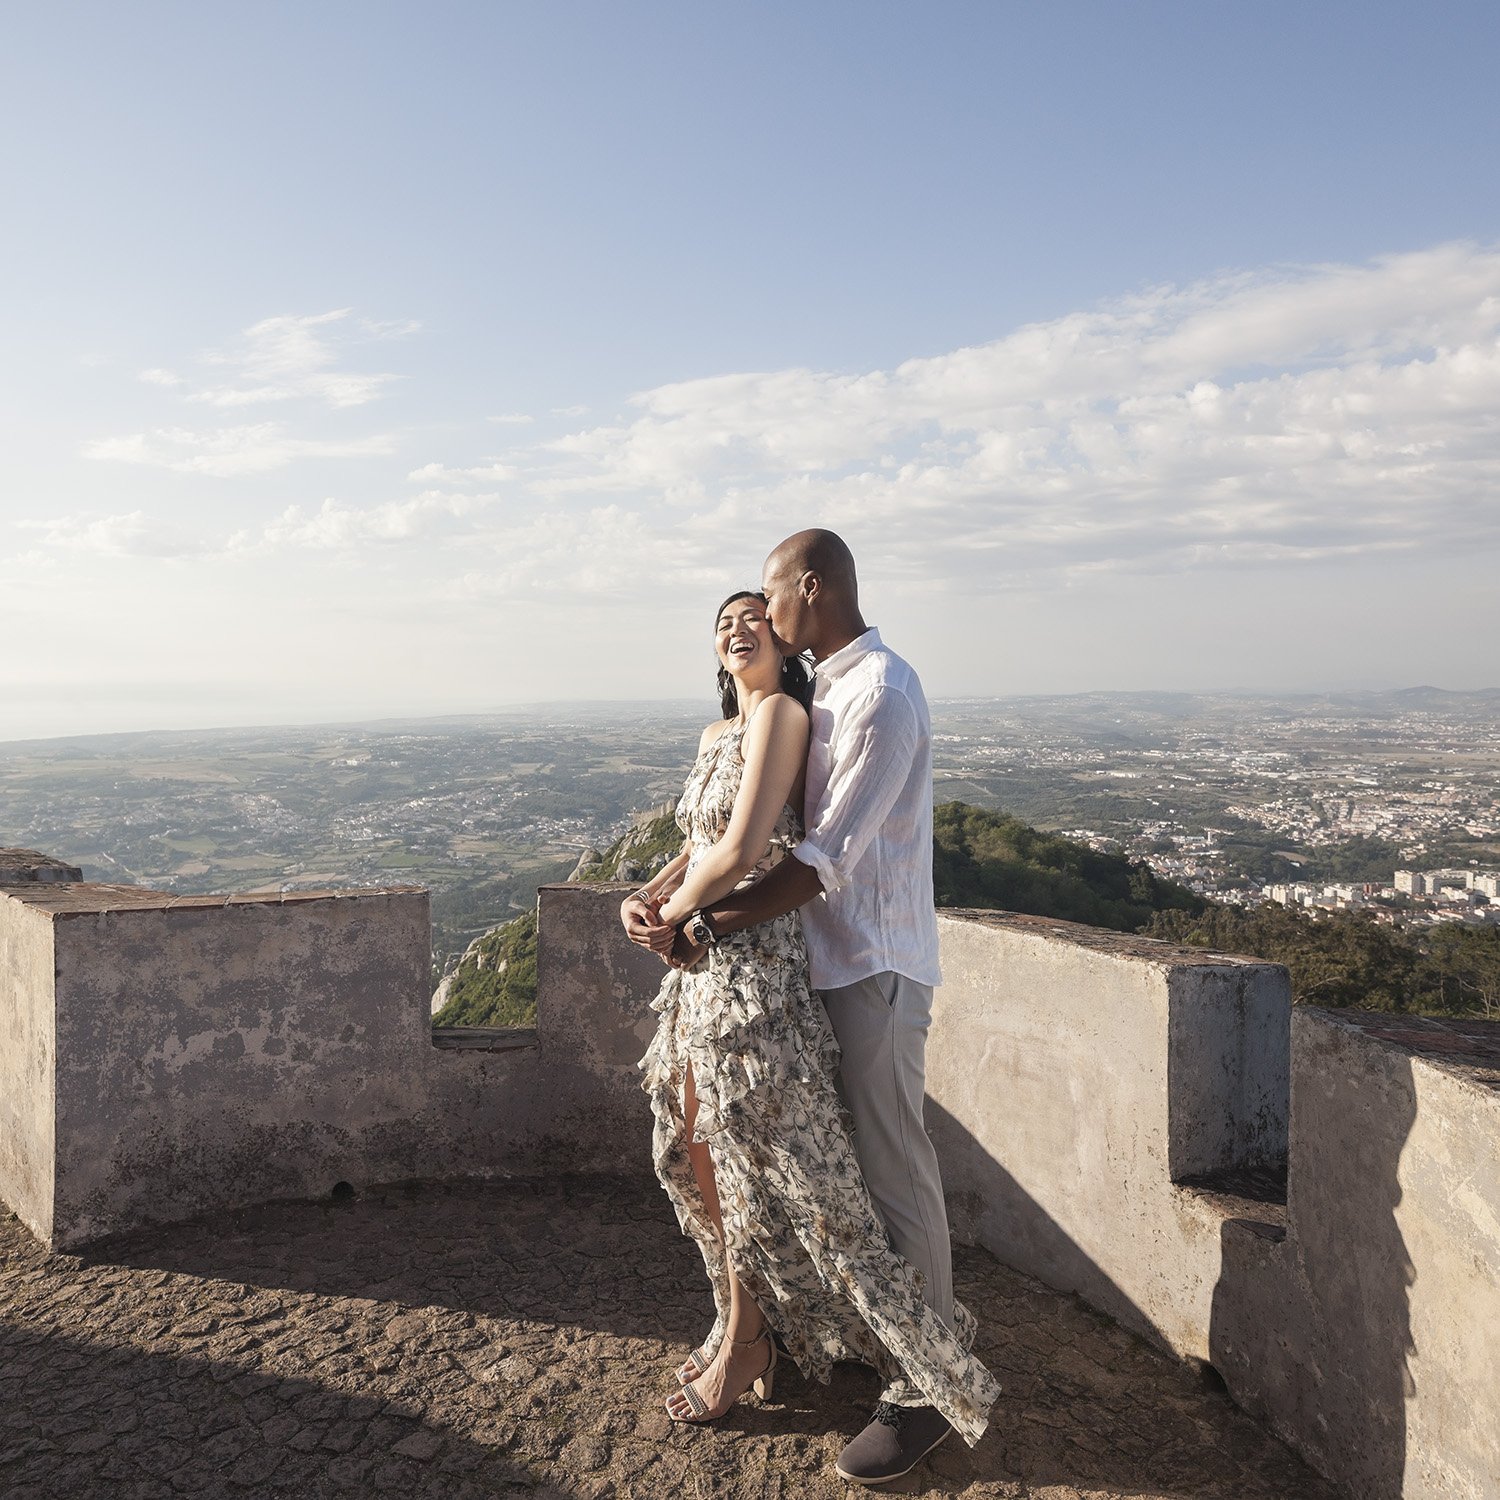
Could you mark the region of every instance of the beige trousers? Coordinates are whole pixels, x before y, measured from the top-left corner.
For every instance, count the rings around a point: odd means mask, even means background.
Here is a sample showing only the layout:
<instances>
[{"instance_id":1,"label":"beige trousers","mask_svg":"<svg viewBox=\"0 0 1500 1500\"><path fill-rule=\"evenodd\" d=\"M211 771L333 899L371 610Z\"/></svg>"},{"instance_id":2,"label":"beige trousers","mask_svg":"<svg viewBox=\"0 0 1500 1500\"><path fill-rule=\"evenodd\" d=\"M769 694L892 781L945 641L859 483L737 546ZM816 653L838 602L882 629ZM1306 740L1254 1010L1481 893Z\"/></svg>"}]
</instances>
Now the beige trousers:
<instances>
[{"instance_id":1,"label":"beige trousers","mask_svg":"<svg viewBox=\"0 0 1500 1500\"><path fill-rule=\"evenodd\" d=\"M926 1039L931 1020L932 988L892 972L884 972L847 986L819 992L842 1052L838 1089L853 1118L855 1152L873 1201L895 1249L923 1273L925 1301L950 1328L954 1326L950 1237L937 1157L923 1122ZM880 1398L904 1405L922 1404L927 1399L900 1380Z\"/></svg>"}]
</instances>

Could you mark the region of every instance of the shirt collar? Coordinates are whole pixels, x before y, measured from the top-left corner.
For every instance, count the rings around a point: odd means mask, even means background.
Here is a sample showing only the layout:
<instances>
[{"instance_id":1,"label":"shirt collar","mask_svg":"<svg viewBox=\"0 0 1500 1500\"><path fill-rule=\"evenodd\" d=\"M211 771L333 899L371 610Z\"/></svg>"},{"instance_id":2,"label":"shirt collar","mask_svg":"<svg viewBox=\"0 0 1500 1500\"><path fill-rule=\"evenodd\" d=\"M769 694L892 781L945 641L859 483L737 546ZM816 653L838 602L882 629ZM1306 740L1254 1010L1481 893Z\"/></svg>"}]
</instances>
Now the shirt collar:
<instances>
[{"instance_id":1,"label":"shirt collar","mask_svg":"<svg viewBox=\"0 0 1500 1500\"><path fill-rule=\"evenodd\" d=\"M815 671L816 678L829 681L835 680L873 650L879 649L883 645L877 627L870 627L864 633L816 664Z\"/></svg>"}]
</instances>

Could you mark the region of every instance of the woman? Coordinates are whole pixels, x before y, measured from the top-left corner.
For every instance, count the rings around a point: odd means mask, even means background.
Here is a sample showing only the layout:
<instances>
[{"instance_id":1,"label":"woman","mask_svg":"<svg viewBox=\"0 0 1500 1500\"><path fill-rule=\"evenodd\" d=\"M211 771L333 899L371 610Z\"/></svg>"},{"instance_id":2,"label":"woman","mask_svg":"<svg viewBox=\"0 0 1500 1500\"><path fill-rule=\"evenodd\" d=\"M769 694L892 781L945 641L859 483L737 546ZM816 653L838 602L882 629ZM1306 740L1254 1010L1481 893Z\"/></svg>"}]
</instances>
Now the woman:
<instances>
[{"instance_id":1,"label":"woman","mask_svg":"<svg viewBox=\"0 0 1500 1500\"><path fill-rule=\"evenodd\" d=\"M859 1171L836 1091L838 1047L821 1004L811 990L799 916L793 912L723 938L689 969L669 972L653 1005L661 1020L641 1066L654 1113L653 1162L685 1232L698 1242L713 1288L718 1317L708 1338L681 1371L666 1411L677 1421L709 1421L721 1416L751 1387L768 1397L777 1359L773 1329L804 1374L826 1382L832 1361L853 1358L873 1365L887 1381L903 1373L972 1445L999 1390L992 1377L922 1299L920 1274L892 1250ZM783 658L758 593L741 592L724 601L714 627L724 716L705 730L676 815L687 838L681 855L621 906L627 930L642 920L641 904L657 917L653 948L667 952L675 926L742 883L759 880L798 842L808 730L808 678L800 660Z\"/></svg>"}]
</instances>

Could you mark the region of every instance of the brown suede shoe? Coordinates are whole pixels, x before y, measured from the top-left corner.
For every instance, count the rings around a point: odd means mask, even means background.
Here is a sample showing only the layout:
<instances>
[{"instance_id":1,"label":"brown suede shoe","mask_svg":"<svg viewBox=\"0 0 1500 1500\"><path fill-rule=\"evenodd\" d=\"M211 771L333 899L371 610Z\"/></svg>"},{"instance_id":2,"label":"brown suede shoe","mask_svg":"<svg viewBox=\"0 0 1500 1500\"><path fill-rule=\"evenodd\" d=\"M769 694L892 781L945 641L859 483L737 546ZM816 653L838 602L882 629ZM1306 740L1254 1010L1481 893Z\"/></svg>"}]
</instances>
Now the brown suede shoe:
<instances>
[{"instance_id":1,"label":"brown suede shoe","mask_svg":"<svg viewBox=\"0 0 1500 1500\"><path fill-rule=\"evenodd\" d=\"M906 1407L883 1401L878 1404L870 1423L842 1450L835 1470L844 1480L864 1484L878 1484L904 1476L955 1429L938 1410L930 1405Z\"/></svg>"}]
</instances>

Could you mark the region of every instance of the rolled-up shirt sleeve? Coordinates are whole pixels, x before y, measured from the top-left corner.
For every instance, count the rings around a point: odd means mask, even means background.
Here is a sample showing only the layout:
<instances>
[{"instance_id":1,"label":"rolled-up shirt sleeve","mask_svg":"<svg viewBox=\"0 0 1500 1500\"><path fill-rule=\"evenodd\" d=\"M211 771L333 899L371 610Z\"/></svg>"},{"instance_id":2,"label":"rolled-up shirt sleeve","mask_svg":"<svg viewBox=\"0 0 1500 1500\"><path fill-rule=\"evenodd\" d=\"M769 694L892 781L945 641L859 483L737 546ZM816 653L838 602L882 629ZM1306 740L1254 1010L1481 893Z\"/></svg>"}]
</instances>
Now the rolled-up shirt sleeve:
<instances>
[{"instance_id":1,"label":"rolled-up shirt sleeve","mask_svg":"<svg viewBox=\"0 0 1500 1500\"><path fill-rule=\"evenodd\" d=\"M904 693L883 685L848 707L833 727L831 770L827 787L804 839L791 853L816 871L826 893L842 888L883 824L911 775L920 737L916 712Z\"/></svg>"}]
</instances>

